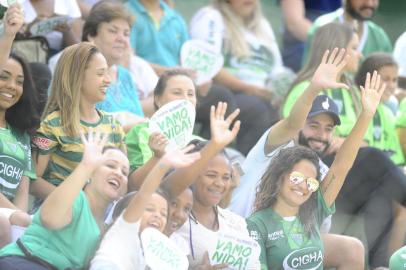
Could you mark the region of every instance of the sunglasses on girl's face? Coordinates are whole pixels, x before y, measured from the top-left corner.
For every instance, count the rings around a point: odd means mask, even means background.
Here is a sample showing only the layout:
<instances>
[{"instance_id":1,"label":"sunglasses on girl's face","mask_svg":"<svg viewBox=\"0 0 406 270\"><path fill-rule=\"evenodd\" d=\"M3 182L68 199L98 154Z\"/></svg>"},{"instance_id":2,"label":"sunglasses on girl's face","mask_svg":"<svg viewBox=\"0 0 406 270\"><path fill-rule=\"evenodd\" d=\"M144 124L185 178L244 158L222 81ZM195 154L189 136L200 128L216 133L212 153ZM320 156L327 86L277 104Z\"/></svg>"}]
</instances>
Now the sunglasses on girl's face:
<instances>
[{"instance_id":1,"label":"sunglasses on girl's face","mask_svg":"<svg viewBox=\"0 0 406 270\"><path fill-rule=\"evenodd\" d=\"M295 171L294 171L290 174L289 178L292 184L293 183L294 185L298 185L301 183L306 180L307 187L310 192L314 192L318 189L319 185L319 181L317 179L310 177L306 178L302 173Z\"/></svg>"}]
</instances>

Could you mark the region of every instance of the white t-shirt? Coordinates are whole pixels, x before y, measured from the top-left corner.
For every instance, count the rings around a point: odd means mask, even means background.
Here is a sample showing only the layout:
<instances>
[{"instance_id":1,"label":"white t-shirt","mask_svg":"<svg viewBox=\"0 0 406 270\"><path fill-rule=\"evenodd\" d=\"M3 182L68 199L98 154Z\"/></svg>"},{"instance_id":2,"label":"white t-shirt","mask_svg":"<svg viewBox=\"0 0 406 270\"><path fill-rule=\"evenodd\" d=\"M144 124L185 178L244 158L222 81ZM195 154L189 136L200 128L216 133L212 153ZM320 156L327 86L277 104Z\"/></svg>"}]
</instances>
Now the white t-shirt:
<instances>
[{"instance_id":1,"label":"white t-shirt","mask_svg":"<svg viewBox=\"0 0 406 270\"><path fill-rule=\"evenodd\" d=\"M59 15L69 16L72 18L81 18L81 12L77 3L76 0L72 1L73 0L54 0L54 14ZM57 50L62 50L63 33L57 31L53 31L45 36L48 41L50 48ZM24 11L24 21L28 24L34 21L37 17L36 11L29 0L27 0L21 4Z\"/></svg>"},{"instance_id":2,"label":"white t-shirt","mask_svg":"<svg viewBox=\"0 0 406 270\"><path fill-rule=\"evenodd\" d=\"M153 91L158 81L158 76L152 68L150 64L141 58L135 55L133 55L130 60L129 70L137 87L138 93L140 100L147 98Z\"/></svg>"},{"instance_id":3,"label":"white t-shirt","mask_svg":"<svg viewBox=\"0 0 406 270\"><path fill-rule=\"evenodd\" d=\"M192 19L190 25L190 38L203 40L213 44L217 51L223 53L225 60L224 67L235 76L247 83L261 87L265 86L274 68L283 66L279 48L273 31L269 23L265 18L261 21L264 32L267 37L266 39L257 36L253 33L245 29L242 31L249 46L251 55L243 58L237 58L223 50L223 41L226 34L225 25L221 13L210 5L199 10ZM273 41L270 44L269 40Z\"/></svg>"},{"instance_id":4,"label":"white t-shirt","mask_svg":"<svg viewBox=\"0 0 406 270\"><path fill-rule=\"evenodd\" d=\"M145 269L145 261L142 253L141 242L139 236L139 232L140 222L133 223L129 223L124 220L122 215L120 215L112 226L107 232L103 239L97 252L90 265L101 265L105 263L114 265L114 269L126 270L129 269Z\"/></svg>"},{"instance_id":5,"label":"white t-shirt","mask_svg":"<svg viewBox=\"0 0 406 270\"><path fill-rule=\"evenodd\" d=\"M248 217L252 212L255 200L256 192L261 179L273 158L283 149L294 146L295 144L293 140L292 140L285 144L280 146L270 153L268 154L265 153L265 148L270 128L262 136L253 148L251 149L242 165L242 169L244 174L240 179L240 185L234 190L229 209L235 213L244 217ZM320 159L320 167L321 179L323 179L329 169Z\"/></svg>"},{"instance_id":6,"label":"white t-shirt","mask_svg":"<svg viewBox=\"0 0 406 270\"><path fill-rule=\"evenodd\" d=\"M231 234L234 232L238 235L243 235L249 237L246 225L245 219L225 209L217 207L218 211L219 231L214 231L210 230L192 218L191 218L176 232L186 240L190 248L189 265L192 270L202 263L205 252L212 246L216 245L217 241L217 234L220 232Z\"/></svg>"},{"instance_id":7,"label":"white t-shirt","mask_svg":"<svg viewBox=\"0 0 406 270\"><path fill-rule=\"evenodd\" d=\"M399 66L399 76L406 77L406 30L397 40L395 44L393 55Z\"/></svg>"},{"instance_id":8,"label":"white t-shirt","mask_svg":"<svg viewBox=\"0 0 406 270\"><path fill-rule=\"evenodd\" d=\"M189 256L190 255L190 251L189 242L184 239L178 232L175 232L170 235L169 239L175 243L182 251L185 255L185 256Z\"/></svg>"}]
</instances>

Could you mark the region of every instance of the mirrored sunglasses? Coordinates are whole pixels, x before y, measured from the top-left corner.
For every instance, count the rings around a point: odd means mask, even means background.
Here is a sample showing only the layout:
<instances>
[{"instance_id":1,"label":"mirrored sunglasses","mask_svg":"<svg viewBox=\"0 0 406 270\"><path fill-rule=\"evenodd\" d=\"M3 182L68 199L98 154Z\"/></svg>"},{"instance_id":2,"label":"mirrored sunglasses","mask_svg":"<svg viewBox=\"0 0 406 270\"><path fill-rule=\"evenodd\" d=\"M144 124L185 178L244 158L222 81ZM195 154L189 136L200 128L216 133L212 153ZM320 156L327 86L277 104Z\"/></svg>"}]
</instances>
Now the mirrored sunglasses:
<instances>
[{"instance_id":1,"label":"mirrored sunglasses","mask_svg":"<svg viewBox=\"0 0 406 270\"><path fill-rule=\"evenodd\" d=\"M310 192L315 192L319 187L319 182L317 179L310 177L306 178L302 173L295 171L294 171L290 174L289 178L292 184L293 183L294 185L298 185L301 183L306 180L307 187Z\"/></svg>"}]
</instances>

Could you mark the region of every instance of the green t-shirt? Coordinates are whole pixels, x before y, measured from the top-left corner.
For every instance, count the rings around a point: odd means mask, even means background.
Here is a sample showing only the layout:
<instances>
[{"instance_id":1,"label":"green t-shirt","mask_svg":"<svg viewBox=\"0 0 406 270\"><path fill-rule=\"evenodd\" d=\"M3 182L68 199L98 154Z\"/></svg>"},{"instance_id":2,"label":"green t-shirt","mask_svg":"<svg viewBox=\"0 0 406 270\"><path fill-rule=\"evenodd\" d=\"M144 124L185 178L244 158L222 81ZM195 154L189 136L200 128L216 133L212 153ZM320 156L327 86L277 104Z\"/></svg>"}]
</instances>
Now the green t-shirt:
<instances>
[{"instance_id":1,"label":"green t-shirt","mask_svg":"<svg viewBox=\"0 0 406 270\"><path fill-rule=\"evenodd\" d=\"M406 270L406 245L398 250L391 256L389 264L389 269L392 270Z\"/></svg>"},{"instance_id":2,"label":"green t-shirt","mask_svg":"<svg viewBox=\"0 0 406 270\"><path fill-rule=\"evenodd\" d=\"M320 94L325 94L334 100L338 107L340 116L341 124L337 126L335 131L337 136L344 137L348 136L354 126L357 119L357 115L355 111L354 104L351 95L348 90L344 89L327 89ZM283 108L283 117L287 117L296 101L309 85L310 81L306 80L306 81L301 82L295 86L288 95L285 101Z\"/></svg>"},{"instance_id":3,"label":"green t-shirt","mask_svg":"<svg viewBox=\"0 0 406 270\"><path fill-rule=\"evenodd\" d=\"M36 179L36 175L31 157L30 136L26 133L22 133L9 126L6 128L0 128L0 192L4 195L11 201L13 201L22 176L26 176L31 179Z\"/></svg>"},{"instance_id":4,"label":"green t-shirt","mask_svg":"<svg viewBox=\"0 0 406 270\"><path fill-rule=\"evenodd\" d=\"M388 154L393 162L398 165L403 165L405 162L405 160L400 143L395 127L396 125L396 121L395 117L390 109L385 104L380 104L378 107L373 119L370 125L367 140L369 146L375 147L383 151Z\"/></svg>"},{"instance_id":5,"label":"green t-shirt","mask_svg":"<svg viewBox=\"0 0 406 270\"><path fill-rule=\"evenodd\" d=\"M75 200L73 205L72 218L71 223L61 229L55 230L48 229L41 224L40 215L41 208L35 215L31 224L27 229L21 239L26 248L35 256L39 257L62 270L66 268L80 268L85 267L93 256L100 240L100 230L92 213L87 199L85 194L82 190ZM16 244L12 243L0 250L0 256L15 255L25 256Z\"/></svg>"},{"instance_id":6,"label":"green t-shirt","mask_svg":"<svg viewBox=\"0 0 406 270\"><path fill-rule=\"evenodd\" d=\"M274 270L291 269L310 269L314 270L319 269L323 269L323 263L324 253L323 244L320 236L319 227L326 217L334 213L335 209L334 205L329 208L326 204L320 190L317 193L317 209L314 222L316 230L309 238L304 232L304 228L297 217L282 217L270 208L261 210L251 215L247 220L247 226L251 237L257 241L261 249L260 257L261 269L265 270L270 269Z\"/></svg>"},{"instance_id":7,"label":"green t-shirt","mask_svg":"<svg viewBox=\"0 0 406 270\"><path fill-rule=\"evenodd\" d=\"M147 162L153 155L153 153L148 144L149 140L151 134L149 128L149 122L144 122L135 126L126 134L125 138L125 142L127 146L127 153L130 163L131 172L137 169Z\"/></svg>"},{"instance_id":8,"label":"green t-shirt","mask_svg":"<svg viewBox=\"0 0 406 270\"><path fill-rule=\"evenodd\" d=\"M398 111L396 117L396 126L402 128L406 128L406 99L403 99L400 104L398 108Z\"/></svg>"},{"instance_id":9,"label":"green t-shirt","mask_svg":"<svg viewBox=\"0 0 406 270\"><path fill-rule=\"evenodd\" d=\"M82 158L83 152L83 145L80 136L67 136L62 127L60 115L60 111L54 111L48 115L41 123L40 127L33 139L33 143L39 150L40 155L50 155L50 159L47 167L43 175L44 179L57 186L68 176L72 173ZM96 123L88 123L81 120L80 126L85 136L91 128L99 130L105 134L109 134L107 145L125 149L124 138L125 134L121 125L111 114L98 110L101 119Z\"/></svg>"},{"instance_id":10,"label":"green t-shirt","mask_svg":"<svg viewBox=\"0 0 406 270\"><path fill-rule=\"evenodd\" d=\"M392 53L393 49L391 42L388 36L384 30L379 26L373 22L369 20L364 22L365 28L362 37L360 37L360 44L362 53L365 58L373 52L385 52ZM319 17L313 22L312 26L309 31L306 44L305 49L303 56L303 64L307 59L310 45L318 28L329 23L334 22L343 22L343 9L341 8L333 12L323 15Z\"/></svg>"}]
</instances>

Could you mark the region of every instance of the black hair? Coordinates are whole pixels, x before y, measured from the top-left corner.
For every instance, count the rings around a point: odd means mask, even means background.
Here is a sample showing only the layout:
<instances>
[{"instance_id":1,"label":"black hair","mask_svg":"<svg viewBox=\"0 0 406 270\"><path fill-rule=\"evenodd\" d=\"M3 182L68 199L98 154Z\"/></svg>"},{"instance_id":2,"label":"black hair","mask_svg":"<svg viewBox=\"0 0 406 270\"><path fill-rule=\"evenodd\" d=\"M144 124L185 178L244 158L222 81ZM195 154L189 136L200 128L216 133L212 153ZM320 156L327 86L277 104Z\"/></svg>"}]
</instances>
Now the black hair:
<instances>
[{"instance_id":1,"label":"black hair","mask_svg":"<svg viewBox=\"0 0 406 270\"><path fill-rule=\"evenodd\" d=\"M114 208L112 216L113 220L114 220L121 215L123 211L127 208L131 200L135 195L138 191L134 191L129 193L128 193L117 202ZM170 198L171 198L169 192L165 189L160 187L153 193L155 193L161 196L166 200L167 204L167 219L169 218L169 214Z\"/></svg>"},{"instance_id":2,"label":"black hair","mask_svg":"<svg viewBox=\"0 0 406 270\"><path fill-rule=\"evenodd\" d=\"M372 75L372 74L375 70L377 71L383 67L388 66L393 66L398 67L397 63L391 54L383 52L377 52L370 54L363 62L359 68L357 73L354 79L354 81L357 87L362 86L366 85L365 84L366 77L368 72Z\"/></svg>"},{"instance_id":3,"label":"black hair","mask_svg":"<svg viewBox=\"0 0 406 270\"><path fill-rule=\"evenodd\" d=\"M38 110L38 96L36 88L31 75L31 71L29 66L26 60L21 56L15 53L11 53L9 59L12 59L16 61L21 65L23 72L24 79L23 86L23 91L21 96L17 103L11 107L6 110L5 117L8 124L22 133L27 132L31 135L35 133L40 123L40 118Z\"/></svg>"},{"instance_id":4,"label":"black hair","mask_svg":"<svg viewBox=\"0 0 406 270\"><path fill-rule=\"evenodd\" d=\"M48 97L48 93L49 87L51 83L52 77L52 73L48 66L45 64L38 62L31 62L29 64L32 74L32 78L36 88L38 96L38 115L42 115L44 109L47 102Z\"/></svg>"}]
</instances>

